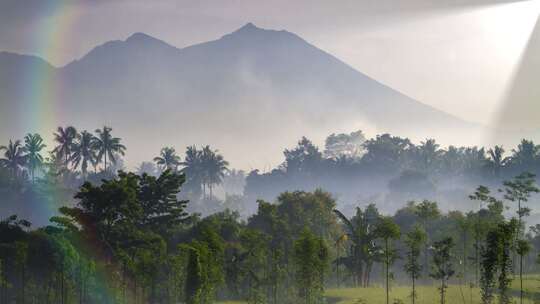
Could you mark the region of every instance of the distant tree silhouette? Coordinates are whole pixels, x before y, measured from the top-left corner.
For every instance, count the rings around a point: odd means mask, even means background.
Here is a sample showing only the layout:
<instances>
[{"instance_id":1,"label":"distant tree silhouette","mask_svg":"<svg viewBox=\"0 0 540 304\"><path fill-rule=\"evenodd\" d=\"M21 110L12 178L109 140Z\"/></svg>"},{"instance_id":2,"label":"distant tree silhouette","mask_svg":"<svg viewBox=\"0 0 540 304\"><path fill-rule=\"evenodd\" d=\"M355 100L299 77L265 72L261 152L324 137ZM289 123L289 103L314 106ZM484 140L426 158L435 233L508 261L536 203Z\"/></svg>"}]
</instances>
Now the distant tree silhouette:
<instances>
[{"instance_id":1,"label":"distant tree silhouette","mask_svg":"<svg viewBox=\"0 0 540 304\"><path fill-rule=\"evenodd\" d=\"M54 140L58 145L53 149L53 153L56 153L58 157L64 159L64 167L68 168L69 161L72 153L73 143L77 136L77 131L73 126L69 126L64 128L59 126L54 134Z\"/></svg>"},{"instance_id":2,"label":"distant tree silhouette","mask_svg":"<svg viewBox=\"0 0 540 304\"><path fill-rule=\"evenodd\" d=\"M505 157L504 155L505 151L502 146L496 146L493 148L488 150L489 157L489 166L492 170L492 174L496 177L500 177L501 172L508 163L510 162L511 158L509 157Z\"/></svg>"},{"instance_id":3,"label":"distant tree silhouette","mask_svg":"<svg viewBox=\"0 0 540 304\"><path fill-rule=\"evenodd\" d=\"M72 148L71 162L73 163L73 167L76 168L80 165L83 179L86 179L89 165L95 165L97 160L96 148L97 148L96 142L96 138L92 134L85 130L78 134Z\"/></svg>"},{"instance_id":4,"label":"distant tree silhouette","mask_svg":"<svg viewBox=\"0 0 540 304\"><path fill-rule=\"evenodd\" d=\"M32 182L33 184L35 181L35 171L39 168L43 166L44 161L43 156L39 153L47 146L43 142L42 137L38 133L34 134L27 134L24 139L25 141L24 152L25 150L26 156L25 154L28 169L29 169Z\"/></svg>"},{"instance_id":5,"label":"distant tree silhouette","mask_svg":"<svg viewBox=\"0 0 540 304\"><path fill-rule=\"evenodd\" d=\"M23 169L26 164L27 159L24 153L25 153L24 147L22 145L20 140L14 141L10 140L8 146L0 146L0 151L4 150L4 157L0 159L0 165L8 169L11 173L13 178L18 178L22 176Z\"/></svg>"},{"instance_id":6,"label":"distant tree silhouette","mask_svg":"<svg viewBox=\"0 0 540 304\"><path fill-rule=\"evenodd\" d=\"M126 147L120 143L121 139L116 137L113 137L111 133L112 128L105 126L101 129L96 129L97 136L95 142L95 147L97 151L97 159L99 162L103 160L104 166L104 171L107 171L108 162L116 163L117 155L124 155L125 153Z\"/></svg>"},{"instance_id":7,"label":"distant tree silhouette","mask_svg":"<svg viewBox=\"0 0 540 304\"><path fill-rule=\"evenodd\" d=\"M181 162L181 158L177 154L175 149L171 147L165 147L160 150L160 155L156 157L153 159L154 161L163 171L168 169L174 171L176 171Z\"/></svg>"}]
</instances>

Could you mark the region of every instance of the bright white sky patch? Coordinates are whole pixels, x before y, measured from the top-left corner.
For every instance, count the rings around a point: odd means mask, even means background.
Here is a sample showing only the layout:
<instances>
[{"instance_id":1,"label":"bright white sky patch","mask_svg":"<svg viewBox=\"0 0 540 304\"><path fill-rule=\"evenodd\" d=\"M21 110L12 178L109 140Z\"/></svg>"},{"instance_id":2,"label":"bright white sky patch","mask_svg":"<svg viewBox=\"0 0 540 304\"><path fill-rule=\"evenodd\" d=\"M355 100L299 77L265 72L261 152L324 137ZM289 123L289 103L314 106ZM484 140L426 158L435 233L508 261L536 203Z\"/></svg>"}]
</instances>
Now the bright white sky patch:
<instances>
[{"instance_id":1,"label":"bright white sky patch","mask_svg":"<svg viewBox=\"0 0 540 304\"><path fill-rule=\"evenodd\" d=\"M323 43L321 47L374 78L416 99L468 120L489 124L493 119L509 85L537 20L540 9L540 0L498 5L421 13L403 17L397 21L374 29L353 28L320 38Z\"/></svg>"}]
</instances>

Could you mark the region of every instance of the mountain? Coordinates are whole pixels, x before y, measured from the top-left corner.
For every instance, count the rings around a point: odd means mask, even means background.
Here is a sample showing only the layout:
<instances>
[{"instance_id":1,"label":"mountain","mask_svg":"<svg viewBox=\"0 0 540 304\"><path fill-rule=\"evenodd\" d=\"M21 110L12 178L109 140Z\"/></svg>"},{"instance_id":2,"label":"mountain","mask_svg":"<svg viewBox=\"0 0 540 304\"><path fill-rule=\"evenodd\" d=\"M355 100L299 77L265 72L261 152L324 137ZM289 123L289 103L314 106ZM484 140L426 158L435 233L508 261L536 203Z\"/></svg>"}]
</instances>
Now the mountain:
<instances>
[{"instance_id":1,"label":"mountain","mask_svg":"<svg viewBox=\"0 0 540 304\"><path fill-rule=\"evenodd\" d=\"M104 124L112 126L116 135L123 137L129 150L129 165L153 158L162 146L171 145L180 150L191 144L209 144L220 149L233 165L245 168L275 165L280 159L282 148L294 145L297 139L305 135L319 143L331 132L364 129L370 136L382 132L389 132L419 140L432 137L448 142L467 132L469 140L478 127L412 99L370 78L290 32L262 29L249 23L241 28L216 40L180 49L142 33L137 33L124 40L106 42L90 51L87 55L60 68L55 68L33 57L22 57L18 62L2 58L16 55L0 53L0 86L4 89L0 93L0 113L11 113L18 100L15 93L28 84L26 75L12 77L5 72L4 65L14 65L16 70L32 65L25 70L44 69L50 86L54 88L54 94L43 94L43 102L54 107L56 124L72 124L81 129L92 130ZM0 140L4 141L11 135L29 131L17 129L5 122L2 114L0 124ZM17 119L27 122L29 118L18 111Z\"/></svg>"}]
</instances>

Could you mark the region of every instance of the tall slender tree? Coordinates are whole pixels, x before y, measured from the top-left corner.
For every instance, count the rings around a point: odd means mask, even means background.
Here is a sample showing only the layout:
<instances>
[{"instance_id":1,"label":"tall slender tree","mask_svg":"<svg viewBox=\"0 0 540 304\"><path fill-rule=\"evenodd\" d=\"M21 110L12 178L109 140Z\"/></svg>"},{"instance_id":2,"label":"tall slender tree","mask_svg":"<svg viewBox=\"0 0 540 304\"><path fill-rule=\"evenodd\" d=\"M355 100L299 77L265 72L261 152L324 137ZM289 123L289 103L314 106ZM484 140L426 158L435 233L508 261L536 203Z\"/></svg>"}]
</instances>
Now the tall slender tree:
<instances>
[{"instance_id":1,"label":"tall slender tree","mask_svg":"<svg viewBox=\"0 0 540 304\"><path fill-rule=\"evenodd\" d=\"M400 229L398 225L394 222L392 218L388 217L381 217L375 229L375 234L384 241L384 247L383 252L385 268L385 276L386 300L386 304L389 304L389 286L390 274L389 269L392 264L397 257L397 252L392 247L390 243L392 240L396 240L400 238Z\"/></svg>"},{"instance_id":2,"label":"tall slender tree","mask_svg":"<svg viewBox=\"0 0 540 304\"><path fill-rule=\"evenodd\" d=\"M83 179L86 179L89 165L95 165L97 155L96 154L96 146L95 144L96 138L89 132L85 130L78 134L73 146L72 151L71 162L73 163L73 167L76 168L80 165Z\"/></svg>"},{"instance_id":3,"label":"tall slender tree","mask_svg":"<svg viewBox=\"0 0 540 304\"><path fill-rule=\"evenodd\" d=\"M199 197L202 191L204 193L205 189L201 188L204 187L203 177L202 160L202 153L195 145L186 147L186 149L184 161L180 163L183 167L180 171L186 175L187 180L186 185L189 191L194 197Z\"/></svg>"},{"instance_id":4,"label":"tall slender tree","mask_svg":"<svg viewBox=\"0 0 540 304\"><path fill-rule=\"evenodd\" d=\"M113 137L111 132L113 128L105 126L101 129L96 129L97 136L95 141L95 145L97 152L97 161L103 161L104 165L104 171L107 172L107 167L109 162L115 164L117 160L117 155L125 155L126 147L120 143L121 139L117 137Z\"/></svg>"},{"instance_id":5,"label":"tall slender tree","mask_svg":"<svg viewBox=\"0 0 540 304\"><path fill-rule=\"evenodd\" d=\"M72 126L68 126L64 128L62 127L57 127L57 132L54 133L54 140L58 145L53 149L53 153L56 153L58 157L64 159L64 167L68 168L69 161L72 153L73 143L77 136L77 130Z\"/></svg>"},{"instance_id":6,"label":"tall slender tree","mask_svg":"<svg viewBox=\"0 0 540 304\"><path fill-rule=\"evenodd\" d=\"M504 190L504 198L512 202L517 202L518 208L516 212L518 216L518 230L520 234L522 231L523 217L530 215L530 208L522 206L522 203L526 202L530 199L531 194L540 192L540 189L536 183L536 175L528 172L523 172L512 180L504 182L505 189Z\"/></svg>"},{"instance_id":7,"label":"tall slender tree","mask_svg":"<svg viewBox=\"0 0 540 304\"><path fill-rule=\"evenodd\" d=\"M440 280L441 284L439 288L440 296L440 304L446 304L446 290L448 287L448 283L449 279L453 276L455 272L452 261L453 256L451 252L454 246L453 238L449 237L440 241L434 242L433 247L433 270L430 276L436 280Z\"/></svg>"},{"instance_id":8,"label":"tall slender tree","mask_svg":"<svg viewBox=\"0 0 540 304\"><path fill-rule=\"evenodd\" d=\"M523 221L523 217L530 215L530 208L522 206L522 203L527 202L532 194L540 192L540 189L536 183L536 175L528 172L523 172L510 181L506 181L503 183L505 187L504 192L504 198L512 202L517 202L518 207L516 212L518 216L518 220L516 232L514 239L514 244L517 244L522 237L524 232ZM522 257L520 255L519 272L522 273ZM514 252L514 262L515 260L515 250Z\"/></svg>"},{"instance_id":9,"label":"tall slender tree","mask_svg":"<svg viewBox=\"0 0 540 304\"><path fill-rule=\"evenodd\" d=\"M218 150L212 150L208 145L202 148L202 161L204 170L203 179L204 183L208 186L210 193L210 197L214 196L213 195L212 190L214 185L218 185L221 184L226 172L228 171L228 166L229 164L219 152Z\"/></svg>"},{"instance_id":10,"label":"tall slender tree","mask_svg":"<svg viewBox=\"0 0 540 304\"><path fill-rule=\"evenodd\" d=\"M25 152L20 140L16 140L14 141L10 140L8 146L0 146L0 151L4 149L4 158L0 158L0 165L8 169L11 173L13 178L17 178L21 176L24 167L26 163L26 157L24 153Z\"/></svg>"},{"instance_id":11,"label":"tall slender tree","mask_svg":"<svg viewBox=\"0 0 540 304\"><path fill-rule=\"evenodd\" d=\"M420 204L416 205L415 210L415 214L420 218L421 222L423 228L426 233L426 242L424 242L424 259L423 268L427 278L428 265L428 261L429 253L428 248L430 240L429 228L430 222L440 217L440 211L437 202L427 200L423 200Z\"/></svg>"},{"instance_id":12,"label":"tall slender tree","mask_svg":"<svg viewBox=\"0 0 540 304\"><path fill-rule=\"evenodd\" d=\"M177 154L175 149L171 147L165 147L160 150L160 155L156 157L153 159L160 168L163 171L168 169L174 171L172 172L176 172L181 162L181 158Z\"/></svg>"},{"instance_id":13,"label":"tall slender tree","mask_svg":"<svg viewBox=\"0 0 540 304\"><path fill-rule=\"evenodd\" d=\"M404 267L405 267L405 271L409 274L412 282L412 290L411 295L412 303L415 304L417 296L416 287L416 280L420 278L422 267L419 260L420 259L421 249L422 244L426 241L426 234L424 230L420 227L416 225L411 231L406 234L405 243L407 247L406 260Z\"/></svg>"},{"instance_id":14,"label":"tall slender tree","mask_svg":"<svg viewBox=\"0 0 540 304\"><path fill-rule=\"evenodd\" d=\"M42 137L38 133L34 134L27 134L24 139L25 143L24 149L26 154L26 164L30 173L31 179L33 184L35 181L35 171L41 167L42 167L44 161L43 156L39 153L47 146L43 142Z\"/></svg>"},{"instance_id":15,"label":"tall slender tree","mask_svg":"<svg viewBox=\"0 0 540 304\"><path fill-rule=\"evenodd\" d=\"M531 246L529 242L525 240L518 240L517 244L516 249L517 252L520 257L519 280L520 278L520 304L523 304L523 257L527 255L530 251L531 250Z\"/></svg>"},{"instance_id":16,"label":"tall slender tree","mask_svg":"<svg viewBox=\"0 0 540 304\"><path fill-rule=\"evenodd\" d=\"M476 283L479 283L480 261L480 255L481 243L487 231L486 224L481 216L481 213L484 207L492 206L497 204L501 204L501 202L492 196L490 191L488 187L479 185L473 194L469 196L470 200L478 202L478 211L474 214L473 233L475 244L474 243L475 255L474 259L475 265L475 279Z\"/></svg>"}]
</instances>

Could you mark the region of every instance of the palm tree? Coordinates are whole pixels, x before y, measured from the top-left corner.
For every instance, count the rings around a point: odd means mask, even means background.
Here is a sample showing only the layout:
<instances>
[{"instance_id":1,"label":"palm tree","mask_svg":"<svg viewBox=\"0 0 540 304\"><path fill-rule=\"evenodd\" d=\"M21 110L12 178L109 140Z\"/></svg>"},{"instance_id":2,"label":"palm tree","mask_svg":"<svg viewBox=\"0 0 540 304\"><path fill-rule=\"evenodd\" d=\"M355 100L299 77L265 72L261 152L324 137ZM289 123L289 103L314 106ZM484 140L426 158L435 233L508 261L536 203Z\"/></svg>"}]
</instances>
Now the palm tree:
<instances>
[{"instance_id":1,"label":"palm tree","mask_svg":"<svg viewBox=\"0 0 540 304\"><path fill-rule=\"evenodd\" d=\"M506 165L510 159L510 157L504 157L504 153L505 151L502 146L496 146L492 149L488 150L489 157L490 157L489 161L489 165L493 171L493 173L496 177L500 177L500 172Z\"/></svg>"},{"instance_id":2,"label":"palm tree","mask_svg":"<svg viewBox=\"0 0 540 304\"><path fill-rule=\"evenodd\" d=\"M436 143L435 139L428 139L424 142L421 142L421 145L418 146L417 149L419 159L418 160L421 167L425 170L430 172L434 170L434 166L435 166L442 155L444 151L440 149L440 145Z\"/></svg>"},{"instance_id":3,"label":"palm tree","mask_svg":"<svg viewBox=\"0 0 540 304\"><path fill-rule=\"evenodd\" d=\"M83 179L86 179L88 170L88 165L95 165L96 159L96 151L95 146L96 139L93 134L85 130L78 134L76 140L73 145L72 149L71 162L73 163L73 167L76 168L80 165Z\"/></svg>"},{"instance_id":4,"label":"palm tree","mask_svg":"<svg viewBox=\"0 0 540 304\"><path fill-rule=\"evenodd\" d=\"M201 186L204 188L203 178L202 161L202 151L198 150L196 146L187 146L185 154L185 160L179 165L182 165L181 173L185 174L187 179L186 186L194 195L198 197L200 195L201 191ZM205 189L202 190L204 192Z\"/></svg>"},{"instance_id":5,"label":"palm tree","mask_svg":"<svg viewBox=\"0 0 540 304\"><path fill-rule=\"evenodd\" d=\"M30 172L31 178L33 184L35 181L35 170L43 165L44 160L42 155L39 153L47 146L43 142L42 137L38 133L34 134L27 134L24 139L25 143L24 149L26 153L26 159L28 168Z\"/></svg>"},{"instance_id":6,"label":"palm tree","mask_svg":"<svg viewBox=\"0 0 540 304\"><path fill-rule=\"evenodd\" d=\"M4 158L0 158L0 165L6 168L11 171L13 177L16 178L19 176L19 172L21 172L26 163L26 157L23 152L25 152L20 140L14 141L10 140L8 146L0 146L0 150L4 150Z\"/></svg>"},{"instance_id":7,"label":"palm tree","mask_svg":"<svg viewBox=\"0 0 540 304\"><path fill-rule=\"evenodd\" d=\"M100 162L103 158L104 164L104 171L107 171L108 158L112 164L116 164L116 156L119 154L123 156L125 153L126 147L120 143L121 139L116 137L112 137L111 130L112 132L112 128L105 126L101 129L98 129L95 131L98 135L95 140L95 147L97 151L97 161Z\"/></svg>"},{"instance_id":8,"label":"palm tree","mask_svg":"<svg viewBox=\"0 0 540 304\"><path fill-rule=\"evenodd\" d=\"M515 169L520 172L530 170L530 168L533 168L538 159L539 155L540 147L532 141L527 140L523 139L520 143L517 148L512 151L513 153L511 158L511 162Z\"/></svg>"},{"instance_id":9,"label":"palm tree","mask_svg":"<svg viewBox=\"0 0 540 304\"><path fill-rule=\"evenodd\" d=\"M168 169L172 171L176 171L181 162L181 158L177 154L174 148L170 147L163 147L160 152L160 156L156 157L153 159L156 164L161 167L162 170L166 170Z\"/></svg>"},{"instance_id":10,"label":"palm tree","mask_svg":"<svg viewBox=\"0 0 540 304\"><path fill-rule=\"evenodd\" d=\"M77 131L73 126L69 126L64 128L58 126L56 134L54 132L54 141L58 144L53 150L59 157L64 159L64 164L67 169L69 161L71 155L73 146L73 142L77 136Z\"/></svg>"},{"instance_id":11,"label":"palm tree","mask_svg":"<svg viewBox=\"0 0 540 304\"><path fill-rule=\"evenodd\" d=\"M337 209L333 211L343 224L346 232L348 242L350 243L350 249L347 256L336 259L337 268L341 264L345 265L353 275L354 286L361 285L366 288L369 284L369 277L372 265L377 254L378 249L375 243L376 235L374 234L375 224L379 217L378 211L373 204L366 206L365 211L358 207L356 209L356 215L349 219Z\"/></svg>"},{"instance_id":12,"label":"palm tree","mask_svg":"<svg viewBox=\"0 0 540 304\"><path fill-rule=\"evenodd\" d=\"M208 145L202 148L202 163L204 171L203 180L204 184L208 186L210 193L210 197L212 197L212 191L213 185L217 185L221 184L226 172L228 171L228 167L229 163L226 161L222 155L218 153L218 150L212 150Z\"/></svg>"}]
</instances>

